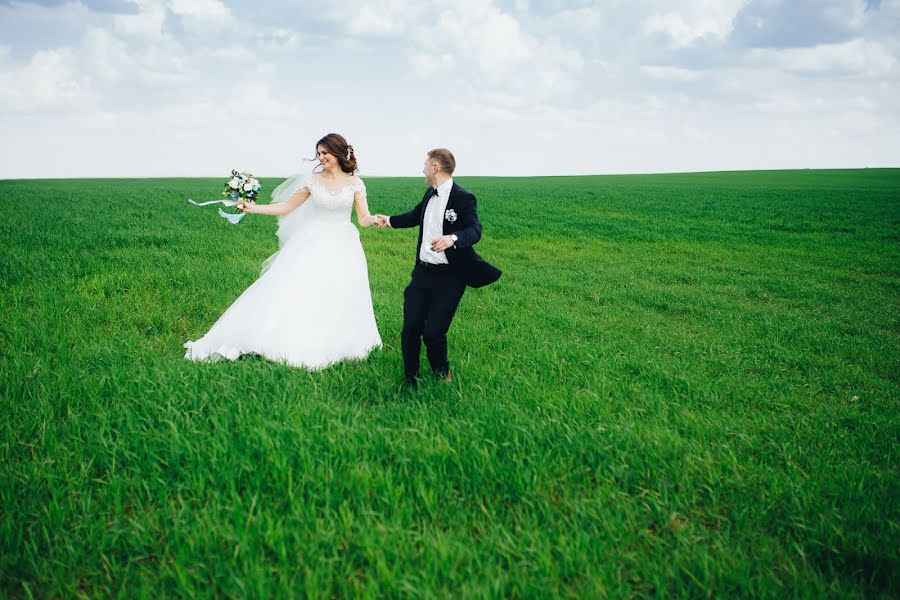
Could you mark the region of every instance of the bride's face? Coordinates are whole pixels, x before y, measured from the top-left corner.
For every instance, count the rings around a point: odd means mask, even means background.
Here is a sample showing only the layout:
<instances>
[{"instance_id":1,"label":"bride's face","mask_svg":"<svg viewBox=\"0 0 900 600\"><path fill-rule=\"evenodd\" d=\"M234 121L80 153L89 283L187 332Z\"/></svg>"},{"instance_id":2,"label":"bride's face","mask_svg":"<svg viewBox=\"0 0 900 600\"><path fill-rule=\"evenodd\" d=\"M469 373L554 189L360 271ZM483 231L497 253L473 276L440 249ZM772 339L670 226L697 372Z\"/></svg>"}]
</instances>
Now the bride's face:
<instances>
[{"instance_id":1,"label":"bride's face","mask_svg":"<svg viewBox=\"0 0 900 600\"><path fill-rule=\"evenodd\" d=\"M335 166L340 167L335 157L325 149L325 147L321 145L317 147L317 158L320 163L325 170Z\"/></svg>"}]
</instances>

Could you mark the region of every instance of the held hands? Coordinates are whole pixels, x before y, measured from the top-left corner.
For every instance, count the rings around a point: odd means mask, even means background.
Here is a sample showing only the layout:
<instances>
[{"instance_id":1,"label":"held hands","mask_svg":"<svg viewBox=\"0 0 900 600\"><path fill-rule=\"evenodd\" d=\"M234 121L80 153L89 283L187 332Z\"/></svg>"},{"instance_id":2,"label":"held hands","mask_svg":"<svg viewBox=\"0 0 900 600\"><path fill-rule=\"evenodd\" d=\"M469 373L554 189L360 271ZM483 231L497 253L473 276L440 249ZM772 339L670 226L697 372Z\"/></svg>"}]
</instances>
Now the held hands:
<instances>
[{"instance_id":1,"label":"held hands","mask_svg":"<svg viewBox=\"0 0 900 600\"><path fill-rule=\"evenodd\" d=\"M377 214L371 216L371 224L379 228L384 228L388 226L388 221L389 217L385 215Z\"/></svg>"}]
</instances>

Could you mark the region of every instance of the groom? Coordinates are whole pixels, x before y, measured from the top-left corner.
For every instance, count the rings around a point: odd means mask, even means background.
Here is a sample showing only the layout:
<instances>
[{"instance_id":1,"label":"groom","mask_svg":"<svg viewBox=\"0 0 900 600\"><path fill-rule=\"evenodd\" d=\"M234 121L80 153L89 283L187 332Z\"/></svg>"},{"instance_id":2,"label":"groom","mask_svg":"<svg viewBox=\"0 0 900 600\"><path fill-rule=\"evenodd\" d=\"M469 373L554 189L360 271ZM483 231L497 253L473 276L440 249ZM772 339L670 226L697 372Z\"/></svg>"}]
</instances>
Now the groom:
<instances>
[{"instance_id":1,"label":"groom","mask_svg":"<svg viewBox=\"0 0 900 600\"><path fill-rule=\"evenodd\" d=\"M482 287L498 280L502 272L483 260L472 247L481 239L482 229L477 213L475 196L454 182L455 158L447 148L428 151L423 170L428 188L419 204L409 212L395 216L375 215L375 222L380 227L406 228L419 226L415 265L410 282L404 293L404 322L401 340L406 386L415 388L418 375L421 340L425 342L427 358L435 375L448 383L452 380L447 351L447 332L466 287Z\"/></svg>"}]
</instances>

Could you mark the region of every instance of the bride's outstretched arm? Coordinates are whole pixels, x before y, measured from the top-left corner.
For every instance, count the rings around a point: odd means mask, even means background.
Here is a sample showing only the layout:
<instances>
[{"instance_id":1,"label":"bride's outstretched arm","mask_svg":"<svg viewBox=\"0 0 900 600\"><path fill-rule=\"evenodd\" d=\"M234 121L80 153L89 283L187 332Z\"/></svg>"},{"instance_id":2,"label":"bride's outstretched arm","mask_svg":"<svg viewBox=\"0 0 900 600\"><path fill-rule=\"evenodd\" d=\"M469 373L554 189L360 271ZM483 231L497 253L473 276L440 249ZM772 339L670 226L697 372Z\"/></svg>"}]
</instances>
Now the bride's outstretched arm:
<instances>
[{"instance_id":1,"label":"bride's outstretched arm","mask_svg":"<svg viewBox=\"0 0 900 600\"><path fill-rule=\"evenodd\" d=\"M367 227L377 223L377 220L371 215L369 211L365 194L357 191L354 196L354 204L358 223L359 223L361 227Z\"/></svg>"},{"instance_id":2,"label":"bride's outstretched arm","mask_svg":"<svg viewBox=\"0 0 900 600\"><path fill-rule=\"evenodd\" d=\"M303 187L292 194L286 201L278 203L262 205L254 204L243 204L241 209L245 212L255 214L283 216L289 213L304 203L310 196L310 192L307 187Z\"/></svg>"}]
</instances>

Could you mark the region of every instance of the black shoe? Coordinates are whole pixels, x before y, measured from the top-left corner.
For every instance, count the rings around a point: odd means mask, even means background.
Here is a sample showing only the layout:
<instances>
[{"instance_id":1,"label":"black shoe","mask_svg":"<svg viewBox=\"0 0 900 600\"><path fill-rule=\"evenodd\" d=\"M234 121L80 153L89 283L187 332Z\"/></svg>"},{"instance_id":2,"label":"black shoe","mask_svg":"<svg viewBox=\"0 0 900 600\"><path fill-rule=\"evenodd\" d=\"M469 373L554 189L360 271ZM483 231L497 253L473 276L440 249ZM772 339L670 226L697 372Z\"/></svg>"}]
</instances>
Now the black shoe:
<instances>
[{"instance_id":1,"label":"black shoe","mask_svg":"<svg viewBox=\"0 0 900 600\"><path fill-rule=\"evenodd\" d=\"M401 388L402 392L413 392L417 390L418 383L418 379L415 377L408 377L404 379Z\"/></svg>"}]
</instances>

